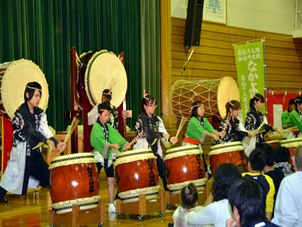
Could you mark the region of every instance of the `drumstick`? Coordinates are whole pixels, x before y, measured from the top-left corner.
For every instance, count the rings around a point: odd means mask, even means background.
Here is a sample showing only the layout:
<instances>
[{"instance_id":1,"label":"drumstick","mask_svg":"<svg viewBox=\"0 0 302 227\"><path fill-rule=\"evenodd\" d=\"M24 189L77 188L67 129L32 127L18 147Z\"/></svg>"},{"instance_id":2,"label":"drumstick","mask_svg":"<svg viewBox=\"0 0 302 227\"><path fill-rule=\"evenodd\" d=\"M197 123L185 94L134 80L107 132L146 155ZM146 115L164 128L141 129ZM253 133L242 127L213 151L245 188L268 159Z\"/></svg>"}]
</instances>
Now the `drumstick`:
<instances>
[{"instance_id":1,"label":"drumstick","mask_svg":"<svg viewBox=\"0 0 302 227\"><path fill-rule=\"evenodd\" d=\"M258 135L256 134L260 134L267 131L265 130L260 130L262 131L258 131L254 136ZM249 138L248 141L250 143L251 138Z\"/></svg>"},{"instance_id":2,"label":"drumstick","mask_svg":"<svg viewBox=\"0 0 302 227\"><path fill-rule=\"evenodd\" d=\"M258 135L256 134L260 134L267 131L265 130L260 130L262 131L259 131L255 134Z\"/></svg>"},{"instance_id":3,"label":"drumstick","mask_svg":"<svg viewBox=\"0 0 302 227\"><path fill-rule=\"evenodd\" d=\"M263 121L260 125L257 130L259 130L264 126L265 122Z\"/></svg>"},{"instance_id":4,"label":"drumstick","mask_svg":"<svg viewBox=\"0 0 302 227\"><path fill-rule=\"evenodd\" d=\"M282 130L283 132L297 130L298 129L297 126L296 126Z\"/></svg>"},{"instance_id":5,"label":"drumstick","mask_svg":"<svg viewBox=\"0 0 302 227\"><path fill-rule=\"evenodd\" d=\"M70 126L70 128L64 140L64 143L67 144L67 142L71 136L76 127L77 127L79 120L77 117L74 117ZM60 150L60 153L64 152L62 151L64 150Z\"/></svg>"},{"instance_id":6,"label":"drumstick","mask_svg":"<svg viewBox=\"0 0 302 227\"><path fill-rule=\"evenodd\" d=\"M185 124L186 122L186 118L184 117L183 116L180 123L175 137L179 137L178 136L181 130Z\"/></svg>"},{"instance_id":7,"label":"drumstick","mask_svg":"<svg viewBox=\"0 0 302 227\"><path fill-rule=\"evenodd\" d=\"M263 136L265 137L269 137L269 135L273 132L270 130Z\"/></svg>"},{"instance_id":8,"label":"drumstick","mask_svg":"<svg viewBox=\"0 0 302 227\"><path fill-rule=\"evenodd\" d=\"M142 131L134 138L134 139L129 142L129 146L131 147L137 140L138 139L145 133Z\"/></svg>"}]
</instances>

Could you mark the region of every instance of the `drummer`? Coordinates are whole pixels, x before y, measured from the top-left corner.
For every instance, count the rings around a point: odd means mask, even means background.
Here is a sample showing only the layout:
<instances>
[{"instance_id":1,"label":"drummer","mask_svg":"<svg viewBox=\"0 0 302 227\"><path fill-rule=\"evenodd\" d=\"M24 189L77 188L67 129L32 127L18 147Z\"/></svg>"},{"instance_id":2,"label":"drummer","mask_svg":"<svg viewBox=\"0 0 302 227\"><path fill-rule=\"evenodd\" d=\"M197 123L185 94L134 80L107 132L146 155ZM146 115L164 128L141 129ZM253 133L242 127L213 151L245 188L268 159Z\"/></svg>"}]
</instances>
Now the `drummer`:
<instances>
[{"instance_id":1,"label":"drummer","mask_svg":"<svg viewBox=\"0 0 302 227\"><path fill-rule=\"evenodd\" d=\"M239 121L238 117L240 113L241 107L241 105L239 101L235 100L230 100L225 104L226 110L226 117L221 120L220 126L218 131L224 131L226 132L225 136L220 140L224 142L229 142L242 141L244 137L251 137L256 135L258 131L257 130L249 131L249 132L244 128L243 124Z\"/></svg>"},{"instance_id":2,"label":"drummer","mask_svg":"<svg viewBox=\"0 0 302 227\"><path fill-rule=\"evenodd\" d=\"M291 127L295 125L288 125L287 120L288 119L290 114L295 108L295 99L290 99L288 105L288 109L283 112L281 116L282 125L283 129L286 129L287 127Z\"/></svg>"},{"instance_id":3,"label":"drummer","mask_svg":"<svg viewBox=\"0 0 302 227\"><path fill-rule=\"evenodd\" d=\"M302 95L298 96L297 96L295 100L295 108L291 113L288 118L287 123L290 125L297 126L300 132L300 136L302 132Z\"/></svg>"},{"instance_id":4,"label":"drummer","mask_svg":"<svg viewBox=\"0 0 302 227\"><path fill-rule=\"evenodd\" d=\"M183 142L183 145L198 145L202 153L201 143L202 144L207 136L211 138L215 141L216 141L225 136L225 131L219 132L215 130L209 122L208 119L203 117L205 112L204 108L204 104L200 101L195 101L192 106L191 109L191 118L188 124L187 128ZM205 169L206 167L205 158L203 157L204 161Z\"/></svg>"},{"instance_id":5,"label":"drummer","mask_svg":"<svg viewBox=\"0 0 302 227\"><path fill-rule=\"evenodd\" d=\"M44 187L49 187L50 183L50 172L48 168L48 165L42 157L41 147L36 145L44 142L49 148L56 146L59 150L63 150L67 147L65 143L57 141L49 129L45 112L38 107L42 93L42 88L40 84L36 82L28 82L24 92L24 102L15 112L12 123L13 125L13 145L7 167L1 179L0 186L0 200L2 200L8 191L15 194L21 194L26 195L28 187L31 181L30 176L34 177L38 181L36 186L40 185Z\"/></svg>"},{"instance_id":6,"label":"drummer","mask_svg":"<svg viewBox=\"0 0 302 227\"><path fill-rule=\"evenodd\" d=\"M118 111L115 106L114 107L111 103L112 95L112 90L110 89L104 89L102 93L101 103L108 102L111 108L111 110L108 123L115 129L118 130ZM98 105L95 105L92 110L88 113L88 125L92 125L97 121L98 117Z\"/></svg>"},{"instance_id":7,"label":"drummer","mask_svg":"<svg viewBox=\"0 0 302 227\"><path fill-rule=\"evenodd\" d=\"M108 182L109 204L108 212L116 212L114 204L114 169L112 163L118 153L130 148L129 144L108 122L111 108L108 102L104 102L98 105L98 118L92 129L90 137L90 141L92 146L95 150L92 152L97 162L98 171L100 172L103 166L104 167Z\"/></svg>"},{"instance_id":8,"label":"drummer","mask_svg":"<svg viewBox=\"0 0 302 227\"><path fill-rule=\"evenodd\" d=\"M261 125L263 125L256 136L256 143L261 143L265 142L264 136L267 132L272 131L280 131L277 127L269 125L266 118L263 114L263 113L259 111L262 107L265 100L262 94L257 94L252 98L250 100L250 109L248 113L247 114L245 122L245 128L249 131L257 130Z\"/></svg>"},{"instance_id":9,"label":"drummer","mask_svg":"<svg viewBox=\"0 0 302 227\"><path fill-rule=\"evenodd\" d=\"M139 116L135 126L136 135L142 135L137 140L134 146L134 149L147 148L151 147L154 154L157 158L156 160L159 174L163 182L164 190L169 191L166 178L164 171L164 166L162 150L160 143L160 139L163 144L167 147L177 143L178 139L177 137L172 137L168 134L161 118L153 114L157 106L155 98L152 97L145 93L141 101L141 113Z\"/></svg>"}]
</instances>

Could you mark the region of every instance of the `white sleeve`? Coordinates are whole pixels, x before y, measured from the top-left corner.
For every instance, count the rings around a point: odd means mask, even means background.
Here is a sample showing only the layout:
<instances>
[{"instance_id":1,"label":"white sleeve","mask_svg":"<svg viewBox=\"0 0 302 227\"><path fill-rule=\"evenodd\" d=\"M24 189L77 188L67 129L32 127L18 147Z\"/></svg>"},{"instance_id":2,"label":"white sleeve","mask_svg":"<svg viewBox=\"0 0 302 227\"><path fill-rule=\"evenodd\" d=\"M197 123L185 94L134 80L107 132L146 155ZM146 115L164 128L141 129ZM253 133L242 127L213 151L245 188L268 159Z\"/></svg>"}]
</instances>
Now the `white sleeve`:
<instances>
[{"instance_id":1,"label":"white sleeve","mask_svg":"<svg viewBox=\"0 0 302 227\"><path fill-rule=\"evenodd\" d=\"M40 123L39 126L39 130L47 139L51 137L53 137L53 135L48 126L47 116L46 115L44 111L41 115L41 119L39 123Z\"/></svg>"},{"instance_id":2,"label":"white sleeve","mask_svg":"<svg viewBox=\"0 0 302 227\"><path fill-rule=\"evenodd\" d=\"M298 192L301 190L297 188L299 181L297 179L294 184L290 181L289 180L289 176L286 176L281 182L277 196L276 201L274 215L272 222L281 226L292 227L299 226L299 214L301 206L298 205L299 201L301 201L300 196L298 195L302 194ZM297 173L292 173L295 174Z\"/></svg>"},{"instance_id":3,"label":"white sleeve","mask_svg":"<svg viewBox=\"0 0 302 227\"><path fill-rule=\"evenodd\" d=\"M245 128L241 121L240 120L238 128L240 132L241 131L248 132Z\"/></svg>"},{"instance_id":4,"label":"white sleeve","mask_svg":"<svg viewBox=\"0 0 302 227\"><path fill-rule=\"evenodd\" d=\"M163 120L159 117L158 116L159 121L159 125L158 130L159 132L168 134L168 133L164 125ZM163 137L161 138L160 139L162 143L163 143L166 148L170 148L172 144L170 142L166 141L167 140Z\"/></svg>"},{"instance_id":5,"label":"white sleeve","mask_svg":"<svg viewBox=\"0 0 302 227\"><path fill-rule=\"evenodd\" d=\"M159 117L157 116L159 120L159 124L158 131L163 133L167 133L168 135L168 133L164 125L163 120Z\"/></svg>"},{"instance_id":6,"label":"white sleeve","mask_svg":"<svg viewBox=\"0 0 302 227\"><path fill-rule=\"evenodd\" d=\"M93 125L97 120L98 116L98 112L97 107L99 105L95 105L91 111L87 114L88 116L88 125Z\"/></svg>"},{"instance_id":7,"label":"white sleeve","mask_svg":"<svg viewBox=\"0 0 302 227\"><path fill-rule=\"evenodd\" d=\"M207 225L215 223L217 219L218 211L218 206L217 202L215 202L208 205L202 209L199 209L203 207L201 207L198 209L191 211L188 216L188 223L192 225Z\"/></svg>"}]
</instances>

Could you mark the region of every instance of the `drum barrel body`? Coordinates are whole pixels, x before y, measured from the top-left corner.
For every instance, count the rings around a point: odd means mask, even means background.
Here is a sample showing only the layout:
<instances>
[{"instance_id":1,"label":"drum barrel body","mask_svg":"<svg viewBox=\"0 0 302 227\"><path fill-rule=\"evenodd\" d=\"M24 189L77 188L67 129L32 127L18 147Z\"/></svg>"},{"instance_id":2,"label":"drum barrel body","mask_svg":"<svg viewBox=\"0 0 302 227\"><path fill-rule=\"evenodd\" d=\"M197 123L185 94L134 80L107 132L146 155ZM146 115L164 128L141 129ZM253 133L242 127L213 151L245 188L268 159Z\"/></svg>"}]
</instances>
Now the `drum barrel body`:
<instances>
[{"instance_id":1,"label":"drum barrel body","mask_svg":"<svg viewBox=\"0 0 302 227\"><path fill-rule=\"evenodd\" d=\"M244 148L241 143L242 142L229 142L229 143L214 145L210 148L210 154L209 152L211 170L212 174L214 174L216 169L220 164L225 163L232 163L237 166L238 166L241 171L241 172L246 171L247 171L247 160L246 156L244 152Z\"/></svg>"},{"instance_id":2,"label":"drum barrel body","mask_svg":"<svg viewBox=\"0 0 302 227\"><path fill-rule=\"evenodd\" d=\"M63 213L70 212L71 210L72 204L79 204L81 210L89 209L97 206L99 199L99 179L98 172L95 159L93 158L92 154L79 153L79 154L66 155L60 157L54 158L50 166L50 182L51 186L50 191L52 201L52 205L58 214Z\"/></svg>"},{"instance_id":3,"label":"drum barrel body","mask_svg":"<svg viewBox=\"0 0 302 227\"><path fill-rule=\"evenodd\" d=\"M158 185L159 179L158 170L155 158L150 158L146 160L139 160L126 163L120 164L115 168L116 177L116 181L118 186L118 191L123 192L136 189L150 187Z\"/></svg>"},{"instance_id":4,"label":"drum barrel body","mask_svg":"<svg viewBox=\"0 0 302 227\"><path fill-rule=\"evenodd\" d=\"M95 53L95 51L90 51L85 53L80 56L80 60L82 64L79 70L79 80L77 82L77 89L79 90L85 88L85 74L88 63L91 58Z\"/></svg>"},{"instance_id":5,"label":"drum barrel body","mask_svg":"<svg viewBox=\"0 0 302 227\"><path fill-rule=\"evenodd\" d=\"M114 164L115 166L115 173L116 180L118 187L118 191L121 192L143 188L157 186L159 179L158 170L156 162L156 157L150 149L140 149L136 150L123 152L118 155L116 160Z\"/></svg>"},{"instance_id":6,"label":"drum barrel body","mask_svg":"<svg viewBox=\"0 0 302 227\"><path fill-rule=\"evenodd\" d=\"M123 203L135 202L139 200L139 194L145 194L147 199L152 199L157 198L160 186L158 185L159 179L158 169L156 161L156 157L153 153L151 149L147 148L123 152L118 154L115 163L114 161L115 171L115 176L118 188L118 195L121 199Z\"/></svg>"},{"instance_id":7,"label":"drum barrel body","mask_svg":"<svg viewBox=\"0 0 302 227\"><path fill-rule=\"evenodd\" d=\"M278 140L273 140L269 141L264 142L268 144L271 146L272 146L273 149L280 146L280 141Z\"/></svg>"},{"instance_id":8,"label":"drum barrel body","mask_svg":"<svg viewBox=\"0 0 302 227\"><path fill-rule=\"evenodd\" d=\"M165 158L165 167L167 180L168 184L174 184L200 179L205 177L205 172L204 161L201 152L197 146L181 146L183 147L168 149Z\"/></svg>"},{"instance_id":9,"label":"drum barrel body","mask_svg":"<svg viewBox=\"0 0 302 227\"><path fill-rule=\"evenodd\" d=\"M281 146L288 148L288 149L290 153L289 163L293 166L294 166L293 159L293 158L295 155L297 148L302 145L302 137L297 137L299 138L295 138L284 140L283 139L280 143Z\"/></svg>"}]
</instances>

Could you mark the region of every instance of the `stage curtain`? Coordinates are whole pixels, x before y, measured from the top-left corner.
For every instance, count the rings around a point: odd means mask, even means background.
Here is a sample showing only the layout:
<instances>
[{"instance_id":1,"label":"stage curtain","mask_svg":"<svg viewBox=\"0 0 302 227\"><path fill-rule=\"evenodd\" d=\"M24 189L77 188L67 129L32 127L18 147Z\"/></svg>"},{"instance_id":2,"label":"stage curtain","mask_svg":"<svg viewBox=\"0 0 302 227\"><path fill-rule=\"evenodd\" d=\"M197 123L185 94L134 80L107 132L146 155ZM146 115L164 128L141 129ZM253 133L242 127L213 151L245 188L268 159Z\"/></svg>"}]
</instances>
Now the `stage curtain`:
<instances>
[{"instance_id":1,"label":"stage curtain","mask_svg":"<svg viewBox=\"0 0 302 227\"><path fill-rule=\"evenodd\" d=\"M160 0L146 0L141 2L141 8L140 6L141 16L141 41L142 75L142 92L145 88L148 94L156 98L156 100L158 107L156 110L156 114L160 116L160 112L161 92L160 87L161 89L160 72L160 10Z\"/></svg>"},{"instance_id":2,"label":"stage curtain","mask_svg":"<svg viewBox=\"0 0 302 227\"><path fill-rule=\"evenodd\" d=\"M88 51L96 51L106 49L115 53L124 52L125 67L128 79L128 88L126 96L127 102L127 109L133 109L133 119L128 123L132 126L140 111L140 102L142 95L142 88L145 88L160 101L160 93L151 89L153 87L159 88L159 30L159 0L130 0L63 0L10 0L8 1L0 1L0 63L16 60L23 58L31 60L41 68L45 75L49 85L49 100L47 112L49 123L58 131L65 130L70 121L64 118L64 111L70 109L70 47L76 47L78 55ZM145 76L148 86L142 84L141 76ZM141 45L142 36L145 40L143 49ZM147 66L147 70L142 71L142 65ZM144 23L140 22L143 17ZM149 26L152 28L144 28Z\"/></svg>"}]
</instances>

